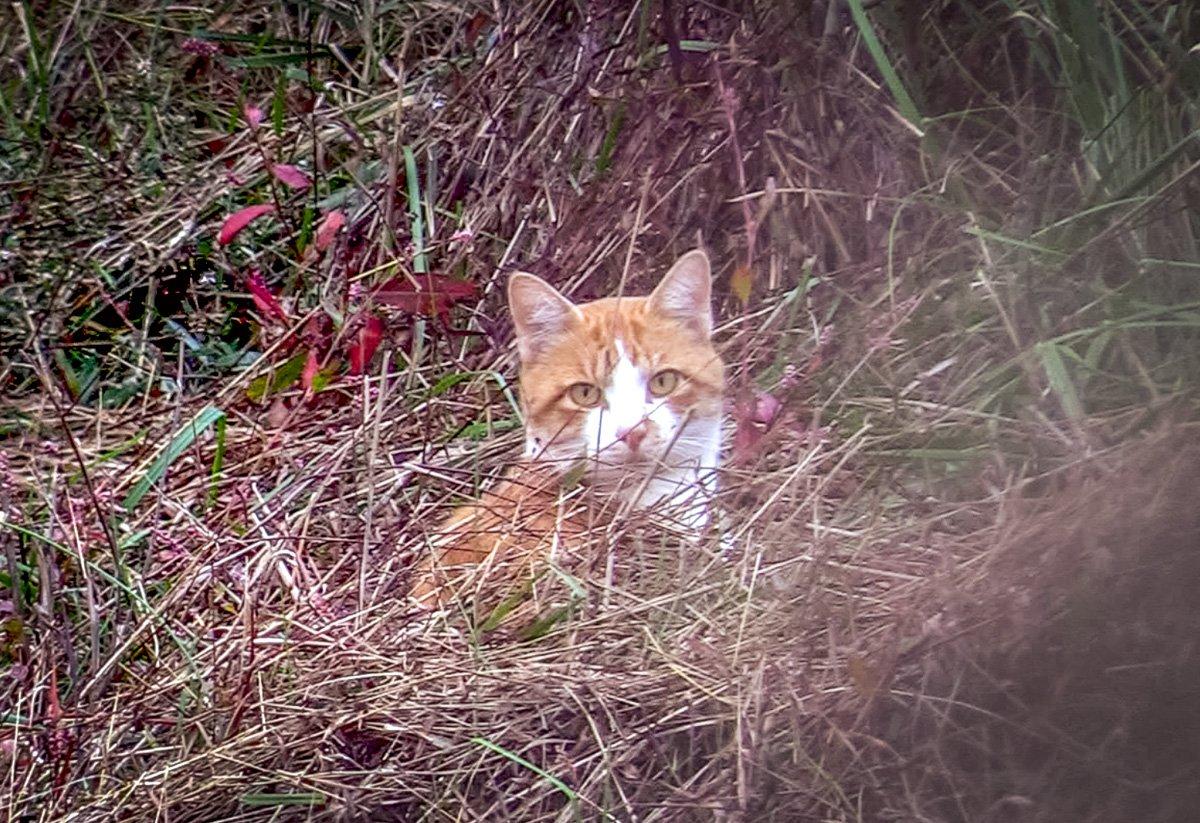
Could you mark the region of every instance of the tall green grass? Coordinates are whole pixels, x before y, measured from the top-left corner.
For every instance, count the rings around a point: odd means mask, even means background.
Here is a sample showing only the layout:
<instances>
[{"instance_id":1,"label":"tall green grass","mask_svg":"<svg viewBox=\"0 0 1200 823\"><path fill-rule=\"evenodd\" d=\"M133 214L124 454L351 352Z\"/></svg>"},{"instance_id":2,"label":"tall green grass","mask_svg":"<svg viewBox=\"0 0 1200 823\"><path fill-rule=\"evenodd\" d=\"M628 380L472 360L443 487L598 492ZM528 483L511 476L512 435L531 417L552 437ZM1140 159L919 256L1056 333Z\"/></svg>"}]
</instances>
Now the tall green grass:
<instances>
[{"instance_id":1,"label":"tall green grass","mask_svg":"<svg viewBox=\"0 0 1200 823\"><path fill-rule=\"evenodd\" d=\"M1051 415L1076 421L1191 393L1200 365L1200 292L1192 265L1200 252L1200 213L1194 207L1195 174L1200 168L1200 62L1193 48L1197 25L1190 4L1072 0L980 2L965 0L925 11L918 25L885 5L865 11L860 1L850 0L852 20L899 112L915 127L925 129L932 193L921 199L948 214L960 214L983 252L982 303L961 290L969 281L957 281L958 309L992 316L979 326L979 342L1005 349L1007 364L982 373L965 390L987 400L984 408L1010 414L1032 402ZM941 305L930 329L974 325ZM1004 181L1011 206L997 210L994 181Z\"/></svg>"}]
</instances>

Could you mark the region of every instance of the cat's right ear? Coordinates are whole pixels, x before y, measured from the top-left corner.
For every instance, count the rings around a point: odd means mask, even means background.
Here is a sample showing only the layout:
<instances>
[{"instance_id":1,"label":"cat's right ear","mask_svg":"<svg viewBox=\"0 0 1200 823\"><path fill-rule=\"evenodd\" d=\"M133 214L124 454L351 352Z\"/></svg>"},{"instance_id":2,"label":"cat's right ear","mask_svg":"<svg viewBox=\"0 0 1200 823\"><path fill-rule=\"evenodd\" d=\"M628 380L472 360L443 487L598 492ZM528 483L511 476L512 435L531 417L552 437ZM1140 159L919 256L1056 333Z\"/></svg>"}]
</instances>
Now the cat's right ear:
<instances>
[{"instance_id":1,"label":"cat's right ear","mask_svg":"<svg viewBox=\"0 0 1200 823\"><path fill-rule=\"evenodd\" d=\"M525 272L515 272L509 279L507 288L509 308L513 317L519 354L522 360L527 362L533 359L582 317L578 308L551 286L539 277Z\"/></svg>"},{"instance_id":2,"label":"cat's right ear","mask_svg":"<svg viewBox=\"0 0 1200 823\"><path fill-rule=\"evenodd\" d=\"M702 249L695 249L678 258L649 297L649 305L654 312L677 321L693 329L707 338L712 334L711 287L711 269L707 254Z\"/></svg>"}]
</instances>

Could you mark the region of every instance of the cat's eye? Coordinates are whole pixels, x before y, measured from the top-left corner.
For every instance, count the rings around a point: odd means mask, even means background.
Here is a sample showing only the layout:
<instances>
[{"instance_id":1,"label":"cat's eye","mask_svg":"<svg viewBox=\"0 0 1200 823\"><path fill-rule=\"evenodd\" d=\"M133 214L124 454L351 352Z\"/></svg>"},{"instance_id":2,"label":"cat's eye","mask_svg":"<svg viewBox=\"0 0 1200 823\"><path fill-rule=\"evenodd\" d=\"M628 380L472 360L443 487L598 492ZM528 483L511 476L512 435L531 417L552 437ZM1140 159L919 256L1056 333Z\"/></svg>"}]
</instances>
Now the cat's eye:
<instances>
[{"instance_id":1,"label":"cat's eye","mask_svg":"<svg viewBox=\"0 0 1200 823\"><path fill-rule=\"evenodd\" d=\"M599 405L601 398L601 391L595 384L581 382L572 385L568 390L568 395L572 402L582 407L593 407Z\"/></svg>"},{"instance_id":2,"label":"cat's eye","mask_svg":"<svg viewBox=\"0 0 1200 823\"><path fill-rule=\"evenodd\" d=\"M666 369L655 374L651 379L649 383L650 392L655 396L660 397L665 396L673 392L677 387L681 380L681 375L678 371L671 369Z\"/></svg>"}]
</instances>

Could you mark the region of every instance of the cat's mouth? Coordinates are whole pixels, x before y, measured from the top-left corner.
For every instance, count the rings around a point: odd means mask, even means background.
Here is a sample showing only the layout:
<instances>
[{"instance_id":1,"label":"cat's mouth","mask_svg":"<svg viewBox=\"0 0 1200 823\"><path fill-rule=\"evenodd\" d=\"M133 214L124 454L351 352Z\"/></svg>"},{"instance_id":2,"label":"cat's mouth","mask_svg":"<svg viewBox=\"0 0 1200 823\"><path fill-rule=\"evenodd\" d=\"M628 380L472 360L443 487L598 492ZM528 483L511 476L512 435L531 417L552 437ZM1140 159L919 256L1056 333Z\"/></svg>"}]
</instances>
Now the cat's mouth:
<instances>
[{"instance_id":1,"label":"cat's mouth","mask_svg":"<svg viewBox=\"0 0 1200 823\"><path fill-rule=\"evenodd\" d=\"M618 443L600 451L590 453L587 459L598 466L614 471L642 467L647 468L661 464L664 457L657 449L631 449Z\"/></svg>"},{"instance_id":2,"label":"cat's mouth","mask_svg":"<svg viewBox=\"0 0 1200 823\"><path fill-rule=\"evenodd\" d=\"M584 444L569 446L545 448L532 456L539 462L557 464L565 470L578 468L589 476L609 482L627 477L639 481L648 474L665 471L669 472L695 463L698 455L682 444L676 443L673 448L663 448L659 442L643 443L636 449L630 448L622 443L618 442L600 449Z\"/></svg>"},{"instance_id":3,"label":"cat's mouth","mask_svg":"<svg viewBox=\"0 0 1200 823\"><path fill-rule=\"evenodd\" d=\"M636 487L659 473L658 466L654 461L643 459L636 462L631 461L616 463L602 462L591 456L584 465L585 481L589 485L609 492Z\"/></svg>"}]
</instances>

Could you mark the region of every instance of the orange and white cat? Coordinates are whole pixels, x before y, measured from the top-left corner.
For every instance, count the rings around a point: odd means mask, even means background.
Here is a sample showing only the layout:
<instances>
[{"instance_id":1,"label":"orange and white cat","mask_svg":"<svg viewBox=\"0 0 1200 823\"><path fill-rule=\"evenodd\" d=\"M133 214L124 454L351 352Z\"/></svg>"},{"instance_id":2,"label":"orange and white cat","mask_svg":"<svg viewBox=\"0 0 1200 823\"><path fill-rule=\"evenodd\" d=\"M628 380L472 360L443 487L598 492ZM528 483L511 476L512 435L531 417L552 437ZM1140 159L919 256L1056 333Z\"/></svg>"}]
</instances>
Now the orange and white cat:
<instances>
[{"instance_id":1,"label":"orange and white cat","mask_svg":"<svg viewBox=\"0 0 1200 823\"><path fill-rule=\"evenodd\" d=\"M556 551L570 551L587 529L580 507L566 505L560 481L582 464L582 484L617 510L653 508L695 534L707 523L709 503L717 485L725 369L711 342L711 271L706 253L697 249L680 257L649 296L605 298L576 305L534 274L516 273L509 279L508 294L520 360L519 387L526 434L524 459L477 502L457 509L432 539L430 551L417 568L410 595L426 606L446 601L451 584L465 579L472 568L483 567L493 577L533 568L536 560Z\"/></svg>"}]
</instances>

